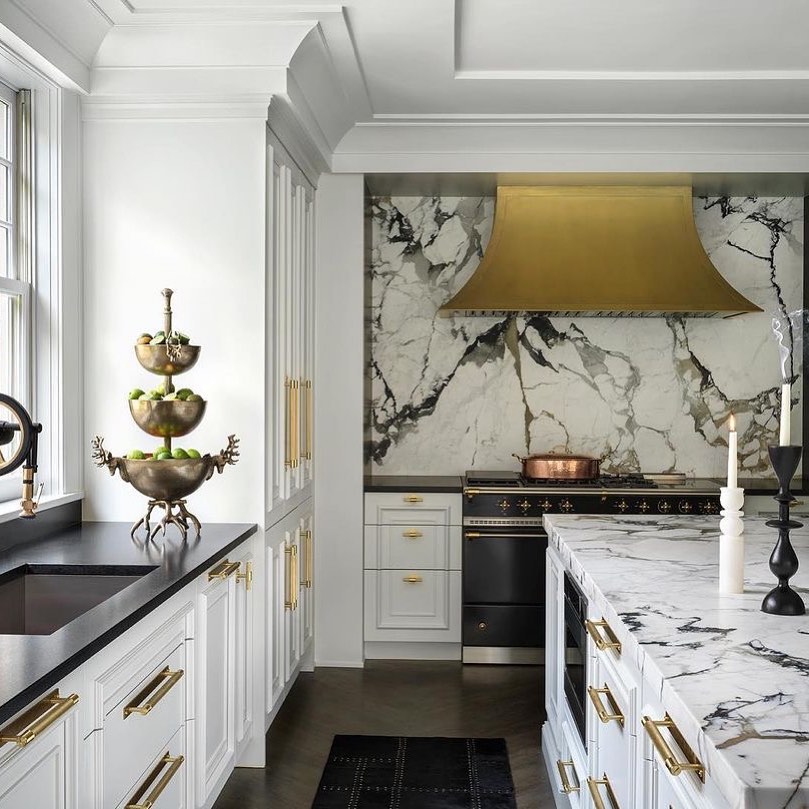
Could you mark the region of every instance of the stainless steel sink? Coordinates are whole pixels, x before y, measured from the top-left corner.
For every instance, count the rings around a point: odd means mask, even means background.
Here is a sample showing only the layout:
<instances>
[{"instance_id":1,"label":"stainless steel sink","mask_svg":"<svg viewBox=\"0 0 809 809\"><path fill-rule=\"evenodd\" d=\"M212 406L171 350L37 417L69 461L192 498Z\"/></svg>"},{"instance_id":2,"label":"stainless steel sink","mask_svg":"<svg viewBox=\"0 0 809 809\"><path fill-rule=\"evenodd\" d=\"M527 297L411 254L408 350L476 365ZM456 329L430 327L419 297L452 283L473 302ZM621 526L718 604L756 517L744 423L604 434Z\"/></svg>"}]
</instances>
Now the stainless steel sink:
<instances>
[{"instance_id":1,"label":"stainless steel sink","mask_svg":"<svg viewBox=\"0 0 809 809\"><path fill-rule=\"evenodd\" d=\"M137 567L77 567L25 565L0 576L0 634L31 635L49 635L81 615L137 581L155 568L143 566Z\"/></svg>"}]
</instances>

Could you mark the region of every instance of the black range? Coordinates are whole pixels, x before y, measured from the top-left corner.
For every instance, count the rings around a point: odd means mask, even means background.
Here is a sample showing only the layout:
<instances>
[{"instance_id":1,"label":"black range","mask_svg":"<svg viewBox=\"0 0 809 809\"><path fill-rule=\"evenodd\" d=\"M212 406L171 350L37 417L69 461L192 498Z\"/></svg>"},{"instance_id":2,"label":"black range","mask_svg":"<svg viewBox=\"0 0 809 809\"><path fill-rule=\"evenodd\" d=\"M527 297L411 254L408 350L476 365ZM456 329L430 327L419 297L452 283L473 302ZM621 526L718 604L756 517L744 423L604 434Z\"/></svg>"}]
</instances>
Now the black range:
<instances>
[{"instance_id":1,"label":"black range","mask_svg":"<svg viewBox=\"0 0 809 809\"><path fill-rule=\"evenodd\" d=\"M604 475L592 480L531 480L513 472L470 471L465 475L463 490L463 660L467 663L513 663L535 664L544 662L544 606L546 533L541 525L545 513L579 514L719 514L719 485L714 481L674 475Z\"/></svg>"}]
</instances>

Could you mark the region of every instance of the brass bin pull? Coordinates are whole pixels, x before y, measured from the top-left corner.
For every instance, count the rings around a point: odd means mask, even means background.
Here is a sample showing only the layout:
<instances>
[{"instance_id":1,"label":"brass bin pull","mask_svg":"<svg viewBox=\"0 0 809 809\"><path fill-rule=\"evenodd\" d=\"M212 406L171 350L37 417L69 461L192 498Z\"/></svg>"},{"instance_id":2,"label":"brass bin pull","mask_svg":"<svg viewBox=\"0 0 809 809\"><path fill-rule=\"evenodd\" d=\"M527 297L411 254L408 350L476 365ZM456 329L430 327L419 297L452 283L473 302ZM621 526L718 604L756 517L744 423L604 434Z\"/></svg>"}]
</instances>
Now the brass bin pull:
<instances>
[{"instance_id":1,"label":"brass bin pull","mask_svg":"<svg viewBox=\"0 0 809 809\"><path fill-rule=\"evenodd\" d=\"M292 468L292 415L291 402L292 398L291 391L291 381L289 377L285 377L284 385L285 391L285 414L286 418L285 429L285 457L284 466L288 468Z\"/></svg>"},{"instance_id":2,"label":"brass bin pull","mask_svg":"<svg viewBox=\"0 0 809 809\"><path fill-rule=\"evenodd\" d=\"M589 776L587 779L588 788L593 799L595 809L607 809L599 789L600 785L604 787L610 803L610 809L621 809L608 778L604 773L601 779L595 779Z\"/></svg>"},{"instance_id":3,"label":"brass bin pull","mask_svg":"<svg viewBox=\"0 0 809 809\"><path fill-rule=\"evenodd\" d=\"M298 579L298 561L297 546L291 545L285 549L285 554L287 558L287 564L286 568L287 578L286 584L287 590L285 602L285 610L294 611L297 607L298 601L296 583Z\"/></svg>"},{"instance_id":4,"label":"brass bin pull","mask_svg":"<svg viewBox=\"0 0 809 809\"><path fill-rule=\"evenodd\" d=\"M305 421L304 442L304 451L303 456L305 460L311 461L313 454L313 385L311 380L306 380L302 382L304 402L304 417Z\"/></svg>"},{"instance_id":5,"label":"brass bin pull","mask_svg":"<svg viewBox=\"0 0 809 809\"><path fill-rule=\"evenodd\" d=\"M243 580L245 583L245 587L246 591L250 591L252 589L253 575L253 568L252 561L245 561L245 572L237 571L236 577L237 581Z\"/></svg>"},{"instance_id":6,"label":"brass bin pull","mask_svg":"<svg viewBox=\"0 0 809 809\"><path fill-rule=\"evenodd\" d=\"M694 771L704 784L706 773L705 768L667 712L662 720L654 720L647 716L642 717L642 724L664 764L672 775L678 776L685 771ZM686 758L685 762L679 761L671 747L663 737L660 728L666 727Z\"/></svg>"},{"instance_id":7,"label":"brass bin pull","mask_svg":"<svg viewBox=\"0 0 809 809\"><path fill-rule=\"evenodd\" d=\"M292 463L294 468L299 467L300 455L300 397L299 393L300 389L300 383L298 379L293 379L292 383L293 405L292 403L293 423L293 428L292 432L293 444Z\"/></svg>"},{"instance_id":8,"label":"brass bin pull","mask_svg":"<svg viewBox=\"0 0 809 809\"><path fill-rule=\"evenodd\" d=\"M567 775L566 767L572 768L575 774L575 768L572 760L557 760L556 764L559 774L562 787L561 791L565 794L575 793L580 791L580 787L572 784Z\"/></svg>"},{"instance_id":9,"label":"brass bin pull","mask_svg":"<svg viewBox=\"0 0 809 809\"><path fill-rule=\"evenodd\" d=\"M413 494L403 496L404 502L413 504L418 503L423 503L423 497L419 495Z\"/></svg>"},{"instance_id":10,"label":"brass bin pull","mask_svg":"<svg viewBox=\"0 0 809 809\"><path fill-rule=\"evenodd\" d=\"M606 620L602 618L600 621L585 620L586 630L599 650L613 649L620 655L622 645Z\"/></svg>"},{"instance_id":11,"label":"brass bin pull","mask_svg":"<svg viewBox=\"0 0 809 809\"><path fill-rule=\"evenodd\" d=\"M311 530L305 530L302 534L304 553L303 577L300 582L302 586L311 589L313 581L313 534Z\"/></svg>"},{"instance_id":12,"label":"brass bin pull","mask_svg":"<svg viewBox=\"0 0 809 809\"><path fill-rule=\"evenodd\" d=\"M406 538L410 538L412 539L419 538L423 537L423 532L419 530L415 529L410 529L403 532L402 536Z\"/></svg>"},{"instance_id":13,"label":"brass bin pull","mask_svg":"<svg viewBox=\"0 0 809 809\"><path fill-rule=\"evenodd\" d=\"M208 572L207 577L208 581L219 580L225 580L240 568L240 562L231 562L225 559Z\"/></svg>"},{"instance_id":14,"label":"brass bin pull","mask_svg":"<svg viewBox=\"0 0 809 809\"><path fill-rule=\"evenodd\" d=\"M157 765L149 774L144 782L133 795L130 802L126 805L126 809L152 809L162 793L181 767L185 759L183 755L173 756L166 753ZM148 791L149 793L145 800L139 802ZM168 768L163 771L168 764Z\"/></svg>"},{"instance_id":15,"label":"brass bin pull","mask_svg":"<svg viewBox=\"0 0 809 809\"><path fill-rule=\"evenodd\" d=\"M403 577L403 582L408 583L422 583L424 579L420 576L413 575L409 576Z\"/></svg>"},{"instance_id":16,"label":"brass bin pull","mask_svg":"<svg viewBox=\"0 0 809 809\"><path fill-rule=\"evenodd\" d=\"M185 673L182 669L171 671L168 666L158 673L133 699L123 710L124 720L133 714L148 715L152 710L180 680ZM147 701L143 702L147 697L151 697Z\"/></svg>"},{"instance_id":17,"label":"brass bin pull","mask_svg":"<svg viewBox=\"0 0 809 809\"><path fill-rule=\"evenodd\" d=\"M33 707L0 731L0 747L11 742L19 747L25 747L53 724L79 701L79 697L76 693L60 698L58 689L50 693Z\"/></svg>"},{"instance_id":18,"label":"brass bin pull","mask_svg":"<svg viewBox=\"0 0 809 809\"><path fill-rule=\"evenodd\" d=\"M607 723L611 721L616 721L623 726L625 722L625 718L618 705L610 689L606 684L601 688L596 688L592 686L588 686L588 694L593 704L597 715L602 723ZM601 695L606 696L612 710L611 713L607 711L601 699Z\"/></svg>"}]
</instances>

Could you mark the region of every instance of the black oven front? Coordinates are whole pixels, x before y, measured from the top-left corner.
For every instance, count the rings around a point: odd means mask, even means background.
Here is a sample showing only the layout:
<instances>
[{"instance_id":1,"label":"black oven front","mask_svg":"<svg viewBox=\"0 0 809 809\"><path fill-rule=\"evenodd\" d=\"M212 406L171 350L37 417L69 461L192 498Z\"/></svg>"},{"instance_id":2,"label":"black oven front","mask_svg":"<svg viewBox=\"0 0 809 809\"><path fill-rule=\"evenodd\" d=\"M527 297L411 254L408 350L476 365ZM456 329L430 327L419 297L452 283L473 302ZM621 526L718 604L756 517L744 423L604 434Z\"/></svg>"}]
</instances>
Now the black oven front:
<instances>
[{"instance_id":1,"label":"black oven front","mask_svg":"<svg viewBox=\"0 0 809 809\"><path fill-rule=\"evenodd\" d=\"M587 745L586 736L585 703L587 692L587 648L586 635L587 599L569 574L565 571L564 582L564 613L565 645L563 675L565 696L585 749Z\"/></svg>"}]
</instances>

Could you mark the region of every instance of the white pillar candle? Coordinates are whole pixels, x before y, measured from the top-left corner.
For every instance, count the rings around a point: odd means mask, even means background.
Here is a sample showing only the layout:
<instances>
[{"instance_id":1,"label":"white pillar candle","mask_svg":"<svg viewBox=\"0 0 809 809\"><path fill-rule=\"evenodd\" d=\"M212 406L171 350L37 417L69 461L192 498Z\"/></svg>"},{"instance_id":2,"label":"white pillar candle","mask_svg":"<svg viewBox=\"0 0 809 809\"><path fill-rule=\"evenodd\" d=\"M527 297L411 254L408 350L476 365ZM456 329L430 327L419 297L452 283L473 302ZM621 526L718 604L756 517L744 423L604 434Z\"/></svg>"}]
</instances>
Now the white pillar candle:
<instances>
[{"instance_id":1,"label":"white pillar candle","mask_svg":"<svg viewBox=\"0 0 809 809\"><path fill-rule=\"evenodd\" d=\"M783 383L781 390L780 432L779 439L780 446L787 446L791 444L790 421L791 397L791 383Z\"/></svg>"},{"instance_id":2,"label":"white pillar candle","mask_svg":"<svg viewBox=\"0 0 809 809\"><path fill-rule=\"evenodd\" d=\"M728 448L727 477L727 488L735 488L737 485L737 457L738 453L737 448L737 435L734 415L731 413L729 421Z\"/></svg>"},{"instance_id":3,"label":"white pillar candle","mask_svg":"<svg viewBox=\"0 0 809 809\"><path fill-rule=\"evenodd\" d=\"M719 587L720 594L740 594L744 592L744 536L732 536L721 534L720 540Z\"/></svg>"}]
</instances>

